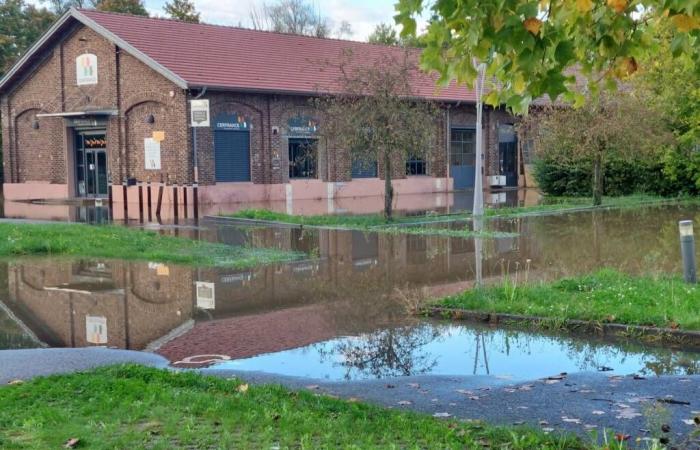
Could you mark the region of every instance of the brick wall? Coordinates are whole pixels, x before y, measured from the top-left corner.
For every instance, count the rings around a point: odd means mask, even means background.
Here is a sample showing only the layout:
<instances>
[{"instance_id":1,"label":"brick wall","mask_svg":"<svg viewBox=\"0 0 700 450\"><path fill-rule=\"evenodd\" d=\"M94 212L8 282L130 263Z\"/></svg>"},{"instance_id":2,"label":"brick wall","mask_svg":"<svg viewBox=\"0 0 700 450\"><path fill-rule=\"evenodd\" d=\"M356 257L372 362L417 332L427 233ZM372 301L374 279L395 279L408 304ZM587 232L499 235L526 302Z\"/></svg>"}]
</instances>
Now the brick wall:
<instances>
[{"instance_id":1,"label":"brick wall","mask_svg":"<svg viewBox=\"0 0 700 450\"><path fill-rule=\"evenodd\" d=\"M81 26L57 42L38 67L0 99L3 133L3 157L5 182L20 183L30 181L63 184L71 182L72 130L62 118L36 118L37 114L54 113L88 110L118 110L119 114L108 119L106 127L109 177L112 183L119 183L126 178L132 177L142 181L163 179L181 183L191 181L192 167L190 152L190 136L187 124L186 93L165 78L88 28ZM152 131L165 131L165 139L161 144L162 171L145 171L143 138L152 136ZM78 86L76 80L76 58L86 52L97 55L98 84ZM154 115L154 123L145 122L148 115Z\"/></svg>"}]
</instances>

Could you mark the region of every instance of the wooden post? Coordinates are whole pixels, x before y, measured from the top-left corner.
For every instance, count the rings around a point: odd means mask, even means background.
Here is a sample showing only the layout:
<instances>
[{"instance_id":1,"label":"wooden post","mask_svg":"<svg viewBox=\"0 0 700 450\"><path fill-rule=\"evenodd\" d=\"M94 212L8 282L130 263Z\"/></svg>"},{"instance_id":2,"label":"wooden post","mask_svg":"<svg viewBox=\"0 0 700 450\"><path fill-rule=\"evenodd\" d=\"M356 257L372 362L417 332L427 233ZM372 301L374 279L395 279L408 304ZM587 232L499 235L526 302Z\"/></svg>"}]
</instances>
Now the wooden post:
<instances>
[{"instance_id":1,"label":"wooden post","mask_svg":"<svg viewBox=\"0 0 700 450\"><path fill-rule=\"evenodd\" d=\"M193 206L194 212L193 210L195 220L198 220L199 216L198 211L198 185L196 182L193 187Z\"/></svg>"},{"instance_id":2,"label":"wooden post","mask_svg":"<svg viewBox=\"0 0 700 450\"><path fill-rule=\"evenodd\" d=\"M144 223L143 192L143 186L139 183L138 189L139 209L139 217L140 223Z\"/></svg>"},{"instance_id":3,"label":"wooden post","mask_svg":"<svg viewBox=\"0 0 700 450\"><path fill-rule=\"evenodd\" d=\"M152 220L152 200L151 187L151 183L152 182L148 181L147 188L147 204L148 204L147 208L148 214L148 221L151 222Z\"/></svg>"},{"instance_id":4,"label":"wooden post","mask_svg":"<svg viewBox=\"0 0 700 450\"><path fill-rule=\"evenodd\" d=\"M188 217L188 200L187 189L187 185L183 185L183 216L186 220Z\"/></svg>"},{"instance_id":5,"label":"wooden post","mask_svg":"<svg viewBox=\"0 0 700 450\"><path fill-rule=\"evenodd\" d=\"M174 222L177 223L178 219L178 190L178 186L176 183L173 187L173 205L174 211L173 209L174 215Z\"/></svg>"},{"instance_id":6,"label":"wooden post","mask_svg":"<svg viewBox=\"0 0 700 450\"><path fill-rule=\"evenodd\" d=\"M162 183L159 185L158 198L156 210L156 217L160 222L160 214L162 203L162 201L164 186Z\"/></svg>"},{"instance_id":7,"label":"wooden post","mask_svg":"<svg viewBox=\"0 0 700 450\"><path fill-rule=\"evenodd\" d=\"M128 223L128 193L127 182L125 178L122 185L123 189L123 205L124 221Z\"/></svg>"},{"instance_id":8,"label":"wooden post","mask_svg":"<svg viewBox=\"0 0 700 450\"><path fill-rule=\"evenodd\" d=\"M108 203L109 215L110 221L113 217L113 186L109 183L108 190Z\"/></svg>"}]
</instances>

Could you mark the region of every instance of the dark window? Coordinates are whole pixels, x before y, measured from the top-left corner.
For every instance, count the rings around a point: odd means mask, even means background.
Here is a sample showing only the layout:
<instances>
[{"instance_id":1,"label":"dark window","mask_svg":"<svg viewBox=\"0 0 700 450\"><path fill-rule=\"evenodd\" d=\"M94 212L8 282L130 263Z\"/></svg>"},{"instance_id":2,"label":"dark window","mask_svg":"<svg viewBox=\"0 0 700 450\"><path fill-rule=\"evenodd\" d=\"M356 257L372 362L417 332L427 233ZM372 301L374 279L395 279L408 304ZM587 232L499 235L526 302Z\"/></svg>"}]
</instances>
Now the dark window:
<instances>
[{"instance_id":1,"label":"dark window","mask_svg":"<svg viewBox=\"0 0 700 450\"><path fill-rule=\"evenodd\" d=\"M355 160L352 165L352 178L372 178L377 177L377 162L367 162L363 161Z\"/></svg>"},{"instance_id":2,"label":"dark window","mask_svg":"<svg viewBox=\"0 0 700 450\"><path fill-rule=\"evenodd\" d=\"M451 164L457 166L475 166L475 130L469 129L451 129Z\"/></svg>"},{"instance_id":3,"label":"dark window","mask_svg":"<svg viewBox=\"0 0 700 450\"><path fill-rule=\"evenodd\" d=\"M289 179L307 179L316 178L317 154L317 141L314 139L301 139L295 138L289 140Z\"/></svg>"},{"instance_id":4,"label":"dark window","mask_svg":"<svg viewBox=\"0 0 700 450\"><path fill-rule=\"evenodd\" d=\"M416 156L412 156L407 159L406 165L406 175L426 175L427 171L427 163L424 158Z\"/></svg>"}]
</instances>

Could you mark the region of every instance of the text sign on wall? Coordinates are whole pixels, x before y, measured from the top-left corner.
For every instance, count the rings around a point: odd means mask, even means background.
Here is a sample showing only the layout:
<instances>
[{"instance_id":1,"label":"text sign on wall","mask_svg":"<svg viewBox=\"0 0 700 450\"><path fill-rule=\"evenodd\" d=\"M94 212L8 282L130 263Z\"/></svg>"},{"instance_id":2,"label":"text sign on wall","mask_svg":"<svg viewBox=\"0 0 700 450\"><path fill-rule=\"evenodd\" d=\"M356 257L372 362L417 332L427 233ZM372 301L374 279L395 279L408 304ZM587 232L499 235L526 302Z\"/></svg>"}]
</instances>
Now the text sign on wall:
<instances>
[{"instance_id":1,"label":"text sign on wall","mask_svg":"<svg viewBox=\"0 0 700 450\"><path fill-rule=\"evenodd\" d=\"M215 309L215 284L210 282L204 282L198 281L195 282L196 290L196 303L198 308L211 310Z\"/></svg>"},{"instance_id":2,"label":"text sign on wall","mask_svg":"<svg viewBox=\"0 0 700 450\"><path fill-rule=\"evenodd\" d=\"M94 316L86 315L86 339L88 343L95 344L105 344L108 342L107 329L107 321L106 317L100 316Z\"/></svg>"},{"instance_id":3,"label":"text sign on wall","mask_svg":"<svg viewBox=\"0 0 700 450\"><path fill-rule=\"evenodd\" d=\"M214 121L214 126L215 130L219 130L246 131L251 129L252 125L250 120L241 114L235 113L230 114L226 114L222 115L216 117Z\"/></svg>"},{"instance_id":4,"label":"text sign on wall","mask_svg":"<svg viewBox=\"0 0 700 450\"><path fill-rule=\"evenodd\" d=\"M144 147L145 169L148 170L161 170L161 149L160 142L152 138L144 138Z\"/></svg>"},{"instance_id":5,"label":"text sign on wall","mask_svg":"<svg viewBox=\"0 0 700 450\"><path fill-rule=\"evenodd\" d=\"M209 127L210 125L209 100L205 99L203 100L190 100L191 122L191 127Z\"/></svg>"},{"instance_id":6,"label":"text sign on wall","mask_svg":"<svg viewBox=\"0 0 700 450\"><path fill-rule=\"evenodd\" d=\"M303 136L316 134L318 130L318 121L313 118L299 115L289 119L287 125L288 130L288 134L293 135L299 135Z\"/></svg>"},{"instance_id":7,"label":"text sign on wall","mask_svg":"<svg viewBox=\"0 0 700 450\"><path fill-rule=\"evenodd\" d=\"M81 55L76 58L76 79L77 85L93 85L98 83L98 76L97 55L87 53Z\"/></svg>"}]
</instances>

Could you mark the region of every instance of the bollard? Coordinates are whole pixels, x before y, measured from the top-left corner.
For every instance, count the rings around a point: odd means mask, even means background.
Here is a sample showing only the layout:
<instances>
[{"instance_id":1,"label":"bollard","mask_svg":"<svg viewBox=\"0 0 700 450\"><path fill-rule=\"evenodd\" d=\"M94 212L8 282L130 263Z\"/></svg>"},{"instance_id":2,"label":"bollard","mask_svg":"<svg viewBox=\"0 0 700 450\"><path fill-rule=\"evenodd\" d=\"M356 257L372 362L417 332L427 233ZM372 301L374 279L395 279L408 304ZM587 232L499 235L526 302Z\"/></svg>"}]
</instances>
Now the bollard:
<instances>
[{"instance_id":1,"label":"bollard","mask_svg":"<svg viewBox=\"0 0 700 450\"><path fill-rule=\"evenodd\" d=\"M693 222L690 220L684 220L679 222L679 230L681 246L681 250L683 265L684 278L687 283L695 284L697 281L696 262L695 253L695 245L693 229Z\"/></svg>"}]
</instances>

